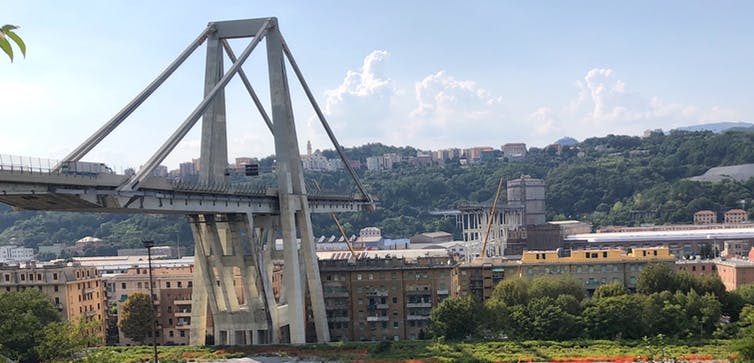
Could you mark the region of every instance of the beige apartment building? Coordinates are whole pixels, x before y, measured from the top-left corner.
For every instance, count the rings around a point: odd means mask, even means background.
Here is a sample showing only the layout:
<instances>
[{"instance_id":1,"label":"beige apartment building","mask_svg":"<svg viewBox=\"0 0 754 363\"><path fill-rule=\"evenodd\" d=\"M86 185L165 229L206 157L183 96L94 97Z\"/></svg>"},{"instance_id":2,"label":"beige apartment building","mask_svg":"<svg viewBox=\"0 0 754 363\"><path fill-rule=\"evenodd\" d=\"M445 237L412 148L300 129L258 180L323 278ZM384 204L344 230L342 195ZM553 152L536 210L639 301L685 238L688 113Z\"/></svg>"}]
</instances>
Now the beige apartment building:
<instances>
[{"instance_id":1,"label":"beige apartment building","mask_svg":"<svg viewBox=\"0 0 754 363\"><path fill-rule=\"evenodd\" d=\"M717 223L717 215L714 211L708 210L702 210L694 213L693 218L693 224L713 224Z\"/></svg>"},{"instance_id":2,"label":"beige apartment building","mask_svg":"<svg viewBox=\"0 0 754 363\"><path fill-rule=\"evenodd\" d=\"M76 263L42 263L28 262L15 265L0 264L0 291L10 292L28 289L37 289L46 294L60 312L63 319L68 321L77 322L82 320L99 322L92 332L102 338L104 343L106 311L104 281L98 276L95 268L83 266Z\"/></svg>"},{"instance_id":3,"label":"beige apartment building","mask_svg":"<svg viewBox=\"0 0 754 363\"><path fill-rule=\"evenodd\" d=\"M449 256L442 257L400 256L369 257L357 259L349 259L350 254L333 254L329 256L319 252L319 263L331 339L348 341L363 340L371 341L384 340L412 340L425 338L432 308L436 307L441 301L449 297L457 282L455 261ZM404 250L403 253L410 254L410 250Z\"/></svg>"},{"instance_id":4,"label":"beige apartment building","mask_svg":"<svg viewBox=\"0 0 754 363\"><path fill-rule=\"evenodd\" d=\"M154 285L153 290L158 313L157 319L158 325L157 342L161 345L187 345L189 341L189 332L191 320L191 300L193 265L183 265L181 266L163 266L153 267L152 271ZM120 316L123 305L131 295L137 293L150 294L149 275L148 266L138 266L129 268L125 272L106 276L110 302L116 305ZM139 344L123 336L119 331L119 345L132 345Z\"/></svg>"}]
</instances>

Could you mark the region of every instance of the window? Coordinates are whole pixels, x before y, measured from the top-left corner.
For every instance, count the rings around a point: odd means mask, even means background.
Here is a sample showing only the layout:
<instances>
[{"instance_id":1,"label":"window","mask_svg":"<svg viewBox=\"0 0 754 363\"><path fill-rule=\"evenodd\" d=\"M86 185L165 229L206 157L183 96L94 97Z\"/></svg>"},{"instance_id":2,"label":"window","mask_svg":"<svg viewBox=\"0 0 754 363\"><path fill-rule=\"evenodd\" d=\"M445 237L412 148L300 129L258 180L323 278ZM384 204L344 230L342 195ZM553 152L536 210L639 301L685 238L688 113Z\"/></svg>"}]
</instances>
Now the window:
<instances>
[{"instance_id":1,"label":"window","mask_svg":"<svg viewBox=\"0 0 754 363\"><path fill-rule=\"evenodd\" d=\"M25 281L25 274L21 274L20 277L21 277L21 281Z\"/></svg>"},{"instance_id":2,"label":"window","mask_svg":"<svg viewBox=\"0 0 754 363\"><path fill-rule=\"evenodd\" d=\"M180 333L180 335L181 337L185 337L185 330L181 330Z\"/></svg>"},{"instance_id":3,"label":"window","mask_svg":"<svg viewBox=\"0 0 754 363\"><path fill-rule=\"evenodd\" d=\"M357 280L361 281L362 280L362 276L361 274L357 274Z\"/></svg>"},{"instance_id":4,"label":"window","mask_svg":"<svg viewBox=\"0 0 754 363\"><path fill-rule=\"evenodd\" d=\"M5 281L8 282L10 281L10 276L9 274L5 274Z\"/></svg>"},{"instance_id":5,"label":"window","mask_svg":"<svg viewBox=\"0 0 754 363\"><path fill-rule=\"evenodd\" d=\"M56 284L54 287L54 292L58 292L59 290L59 288Z\"/></svg>"},{"instance_id":6,"label":"window","mask_svg":"<svg viewBox=\"0 0 754 363\"><path fill-rule=\"evenodd\" d=\"M171 288L171 283L172 282L168 281L164 284L166 284L166 288Z\"/></svg>"},{"instance_id":7,"label":"window","mask_svg":"<svg viewBox=\"0 0 754 363\"><path fill-rule=\"evenodd\" d=\"M180 281L177 282L177 287L180 288L182 288L182 282ZM235 279L234 282L235 284Z\"/></svg>"},{"instance_id":8,"label":"window","mask_svg":"<svg viewBox=\"0 0 754 363\"><path fill-rule=\"evenodd\" d=\"M42 280L42 274L37 274L37 280L40 281Z\"/></svg>"},{"instance_id":9,"label":"window","mask_svg":"<svg viewBox=\"0 0 754 363\"><path fill-rule=\"evenodd\" d=\"M193 284L192 281L188 281L188 288L192 288Z\"/></svg>"},{"instance_id":10,"label":"window","mask_svg":"<svg viewBox=\"0 0 754 363\"><path fill-rule=\"evenodd\" d=\"M603 258L607 258L608 254L607 252L603 252Z\"/></svg>"},{"instance_id":11,"label":"window","mask_svg":"<svg viewBox=\"0 0 754 363\"><path fill-rule=\"evenodd\" d=\"M171 329L169 332L169 337L173 337L174 335L174 333Z\"/></svg>"},{"instance_id":12,"label":"window","mask_svg":"<svg viewBox=\"0 0 754 363\"><path fill-rule=\"evenodd\" d=\"M53 280L57 280L58 278L58 273L53 273Z\"/></svg>"},{"instance_id":13,"label":"window","mask_svg":"<svg viewBox=\"0 0 754 363\"><path fill-rule=\"evenodd\" d=\"M121 287L122 289L126 289L126 284L124 281L122 284L121 282Z\"/></svg>"}]
</instances>

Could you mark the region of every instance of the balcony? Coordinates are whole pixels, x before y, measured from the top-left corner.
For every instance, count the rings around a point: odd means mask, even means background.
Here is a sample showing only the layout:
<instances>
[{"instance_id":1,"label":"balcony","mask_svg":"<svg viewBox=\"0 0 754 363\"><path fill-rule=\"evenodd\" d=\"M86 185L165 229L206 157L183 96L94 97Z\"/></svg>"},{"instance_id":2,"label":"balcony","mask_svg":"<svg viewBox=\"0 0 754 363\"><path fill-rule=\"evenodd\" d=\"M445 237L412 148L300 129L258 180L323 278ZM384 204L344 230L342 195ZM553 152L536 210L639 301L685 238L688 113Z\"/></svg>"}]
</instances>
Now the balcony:
<instances>
[{"instance_id":1,"label":"balcony","mask_svg":"<svg viewBox=\"0 0 754 363\"><path fill-rule=\"evenodd\" d=\"M432 303L430 302L415 302L411 303L407 303L406 306L408 308L430 308L432 307Z\"/></svg>"},{"instance_id":2,"label":"balcony","mask_svg":"<svg viewBox=\"0 0 754 363\"><path fill-rule=\"evenodd\" d=\"M329 292L325 291L324 293L324 297L349 297L350 295L351 294L347 291L331 291Z\"/></svg>"},{"instance_id":3,"label":"balcony","mask_svg":"<svg viewBox=\"0 0 754 363\"><path fill-rule=\"evenodd\" d=\"M447 289L438 289L437 291L437 295L447 295L449 294L449 290Z\"/></svg>"},{"instance_id":4,"label":"balcony","mask_svg":"<svg viewBox=\"0 0 754 363\"><path fill-rule=\"evenodd\" d=\"M387 316L367 316L367 322L385 322L389 321L389 317Z\"/></svg>"},{"instance_id":5,"label":"balcony","mask_svg":"<svg viewBox=\"0 0 754 363\"><path fill-rule=\"evenodd\" d=\"M387 297L388 295L388 291L370 291L366 293L368 297Z\"/></svg>"},{"instance_id":6,"label":"balcony","mask_svg":"<svg viewBox=\"0 0 754 363\"><path fill-rule=\"evenodd\" d=\"M371 304L373 305L368 305L368 309L373 309L384 310L389 309L389 305L387 304Z\"/></svg>"},{"instance_id":7,"label":"balcony","mask_svg":"<svg viewBox=\"0 0 754 363\"><path fill-rule=\"evenodd\" d=\"M174 311L174 315L176 317L191 317L192 313L190 309L182 309Z\"/></svg>"},{"instance_id":8,"label":"balcony","mask_svg":"<svg viewBox=\"0 0 754 363\"><path fill-rule=\"evenodd\" d=\"M349 322L352 320L348 317L338 316L340 317L329 317L328 320L327 318L328 322Z\"/></svg>"},{"instance_id":9,"label":"balcony","mask_svg":"<svg viewBox=\"0 0 754 363\"><path fill-rule=\"evenodd\" d=\"M192 303L192 301L190 300L174 300L174 305L191 305Z\"/></svg>"},{"instance_id":10,"label":"balcony","mask_svg":"<svg viewBox=\"0 0 754 363\"><path fill-rule=\"evenodd\" d=\"M408 315L407 318L407 320L429 320L431 316L427 315Z\"/></svg>"}]
</instances>

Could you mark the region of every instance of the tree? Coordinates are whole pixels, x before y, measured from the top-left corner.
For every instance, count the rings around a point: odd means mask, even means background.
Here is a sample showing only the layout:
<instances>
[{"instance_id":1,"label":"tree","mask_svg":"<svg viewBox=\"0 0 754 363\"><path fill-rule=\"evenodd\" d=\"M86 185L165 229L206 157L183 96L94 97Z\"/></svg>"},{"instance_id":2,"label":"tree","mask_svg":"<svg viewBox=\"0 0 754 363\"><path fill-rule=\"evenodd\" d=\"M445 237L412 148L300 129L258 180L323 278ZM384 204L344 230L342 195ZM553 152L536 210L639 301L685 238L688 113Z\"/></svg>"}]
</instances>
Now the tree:
<instances>
[{"instance_id":1,"label":"tree","mask_svg":"<svg viewBox=\"0 0 754 363\"><path fill-rule=\"evenodd\" d=\"M443 336L448 339L455 340L463 339L469 336L474 336L479 332L483 314L483 306L475 297L469 296L462 298L450 298L445 300L436 308L432 310L431 317L430 328L433 333L438 336Z\"/></svg>"},{"instance_id":2,"label":"tree","mask_svg":"<svg viewBox=\"0 0 754 363\"><path fill-rule=\"evenodd\" d=\"M572 275L551 275L549 276L538 276L531 280L529 287L529 296L532 300L536 298L545 297L549 297L555 299L561 295L570 295L579 301L583 300L586 296L586 291L583 286L583 284Z\"/></svg>"},{"instance_id":3,"label":"tree","mask_svg":"<svg viewBox=\"0 0 754 363\"><path fill-rule=\"evenodd\" d=\"M38 360L36 353L33 348L42 341L44 327L53 322L59 321L60 317L57 310L44 294L36 289L28 289L20 292L6 292L0 293L0 354L17 361L24 362L33 362Z\"/></svg>"},{"instance_id":4,"label":"tree","mask_svg":"<svg viewBox=\"0 0 754 363\"><path fill-rule=\"evenodd\" d=\"M96 345L100 339L90 332L98 325L98 321L93 321L87 322L83 320L76 324L67 321L48 324L43 330L43 336L39 345L34 348L40 359L46 362L66 362L71 360L74 356L74 354L82 352L86 347Z\"/></svg>"},{"instance_id":5,"label":"tree","mask_svg":"<svg viewBox=\"0 0 754 363\"><path fill-rule=\"evenodd\" d=\"M25 58L26 48L25 44L21 38L16 34L14 30L19 28L18 26L7 24L0 27L0 47L9 57L12 63L14 58L14 54L13 49L10 43L7 38L10 38L17 46Z\"/></svg>"},{"instance_id":6,"label":"tree","mask_svg":"<svg viewBox=\"0 0 754 363\"><path fill-rule=\"evenodd\" d=\"M539 339L564 340L576 338L578 334L582 329L576 328L578 324L577 317L567 312L550 297L549 296L532 299L527 308L529 319L531 326L529 330L529 339ZM560 295L564 297L570 295Z\"/></svg>"},{"instance_id":7,"label":"tree","mask_svg":"<svg viewBox=\"0 0 754 363\"><path fill-rule=\"evenodd\" d=\"M735 347L744 361L754 361L754 306L748 305L744 307L741 313L741 317L739 322L740 330L740 339L735 343Z\"/></svg>"},{"instance_id":8,"label":"tree","mask_svg":"<svg viewBox=\"0 0 754 363\"><path fill-rule=\"evenodd\" d=\"M129 296L122 308L120 320L118 326L126 337L143 344L147 336L152 330L152 323L155 318L154 310L151 299L147 294L140 293L136 293Z\"/></svg>"},{"instance_id":9,"label":"tree","mask_svg":"<svg viewBox=\"0 0 754 363\"><path fill-rule=\"evenodd\" d=\"M623 284L618 282L611 283L599 286L595 291L592 298L597 299L624 295L628 294L628 292Z\"/></svg>"},{"instance_id":10,"label":"tree","mask_svg":"<svg viewBox=\"0 0 754 363\"><path fill-rule=\"evenodd\" d=\"M648 264L642 271L637 282L637 292L648 295L654 293L665 291L675 292L676 288L676 274L671 265L660 263Z\"/></svg>"},{"instance_id":11,"label":"tree","mask_svg":"<svg viewBox=\"0 0 754 363\"><path fill-rule=\"evenodd\" d=\"M529 280L526 279L520 278L506 279L503 280L494 288L491 300L495 300L506 306L511 306L528 303L529 299Z\"/></svg>"},{"instance_id":12,"label":"tree","mask_svg":"<svg viewBox=\"0 0 754 363\"><path fill-rule=\"evenodd\" d=\"M647 297L640 295L621 295L591 300L586 307L582 315L586 326L587 333L590 337L600 339L608 338L612 339L620 337L630 339L637 339L647 334L645 326L639 317L643 315L643 302Z\"/></svg>"}]
</instances>

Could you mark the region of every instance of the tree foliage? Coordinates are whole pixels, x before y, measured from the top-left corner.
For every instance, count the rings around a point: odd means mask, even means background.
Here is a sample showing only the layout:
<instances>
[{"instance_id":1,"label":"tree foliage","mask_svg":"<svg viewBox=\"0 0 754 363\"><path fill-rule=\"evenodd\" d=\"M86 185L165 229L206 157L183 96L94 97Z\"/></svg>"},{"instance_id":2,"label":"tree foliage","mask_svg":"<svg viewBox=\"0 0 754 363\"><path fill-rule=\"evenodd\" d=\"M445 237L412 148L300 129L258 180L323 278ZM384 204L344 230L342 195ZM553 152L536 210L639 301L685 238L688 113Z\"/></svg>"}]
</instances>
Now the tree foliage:
<instances>
[{"instance_id":1,"label":"tree foliage","mask_svg":"<svg viewBox=\"0 0 754 363\"><path fill-rule=\"evenodd\" d=\"M26 52L26 46L22 39L16 34L15 30L19 28L18 26L14 25L7 24L0 27L0 47L6 55L10 58L11 62L14 60L14 52L9 39L13 41L19 49L25 58Z\"/></svg>"},{"instance_id":2,"label":"tree foliage","mask_svg":"<svg viewBox=\"0 0 754 363\"><path fill-rule=\"evenodd\" d=\"M120 319L118 323L119 328L127 338L141 343L145 342L147 336L151 333L153 321L156 317L151 299L148 294L138 293L134 293L128 297L122 308Z\"/></svg>"},{"instance_id":3,"label":"tree foliage","mask_svg":"<svg viewBox=\"0 0 754 363\"><path fill-rule=\"evenodd\" d=\"M580 219L592 222L595 226L679 223L690 223L694 212L700 209L719 211L741 207L742 199L749 208L750 217L754 217L754 180L705 183L690 181L688 177L699 175L712 167L750 163L754 163L754 132L734 131L724 133L675 131L665 135L655 133L646 138L612 135L588 139L577 145L565 146L560 154L551 149L531 148L525 161L494 160L461 166L456 160L428 167L415 167L400 163L394 169L380 172L360 169L360 176L368 191L380 201L380 210L368 213L344 213L339 216L348 234L358 234L359 229L369 226L379 226L386 237L408 237L417 233L440 230L460 234L453 218L435 216L431 211L457 208L460 203L491 203L500 177L511 179L524 174L546 179L547 219ZM192 236L186 220L179 216L92 214L44 212L10 212L9 208L0 206L0 241L5 242L15 238L17 242L29 247L58 242L71 243L87 235L98 237L115 246L137 247L142 237L167 242L179 239L192 247ZM349 193L357 191L347 172L324 172L306 171L306 180L318 180L323 190ZM407 156L416 154L415 148L370 144L344 150L350 158L364 162L367 157L391 153ZM327 214L313 214L313 228L316 235L339 235L337 228ZM264 168L272 169L274 156L260 160ZM332 150L323 150L322 154L335 159L336 153ZM272 182L272 174L264 174L262 184ZM716 251L706 250L708 256Z\"/></svg>"},{"instance_id":4,"label":"tree foliage","mask_svg":"<svg viewBox=\"0 0 754 363\"><path fill-rule=\"evenodd\" d=\"M560 275L505 279L496 286L490 299L483 304L478 304L471 297L450 301L440 309L433 310L432 323L434 333L450 339L460 339L468 336L497 339L503 337L522 340L538 339L565 340L582 338L591 339L630 339L634 340L661 335L676 339L697 338L709 338L721 327L720 322L725 302L730 294L723 290L721 295L716 294L716 288L704 287L710 285L715 286L714 279L703 276L677 274L662 267L653 266L645 269L645 293L629 293L623 285L614 283L603 285L596 290L593 298L586 297L583 287L572 276ZM678 275L684 276L684 280L679 284ZM743 294L749 296L748 289Z\"/></svg>"},{"instance_id":5,"label":"tree foliage","mask_svg":"<svg viewBox=\"0 0 754 363\"><path fill-rule=\"evenodd\" d=\"M24 362L33 362L38 360L34 347L40 344L44 337L44 329L48 324L59 321L60 317L57 310L43 293L36 289L28 289L20 292L0 292L0 354L17 361Z\"/></svg>"},{"instance_id":6,"label":"tree foliage","mask_svg":"<svg viewBox=\"0 0 754 363\"><path fill-rule=\"evenodd\" d=\"M83 320L77 323L72 323L68 321L51 323L44 327L42 333L43 337L39 345L34 348L40 359L46 362L67 362L74 358L74 355L81 352L87 347L93 346L101 342L100 338L91 332L97 327L98 322L93 320L88 322Z\"/></svg>"},{"instance_id":7,"label":"tree foliage","mask_svg":"<svg viewBox=\"0 0 754 363\"><path fill-rule=\"evenodd\" d=\"M432 311L430 329L433 334L440 336L444 336L449 339L463 339L470 336L478 336L480 325L484 314L483 305L476 299L472 297L466 297L464 298L450 298L445 300Z\"/></svg>"}]
</instances>

